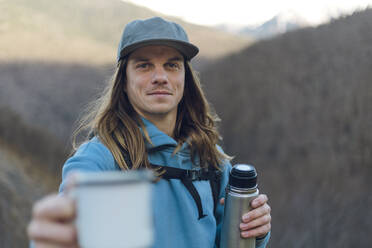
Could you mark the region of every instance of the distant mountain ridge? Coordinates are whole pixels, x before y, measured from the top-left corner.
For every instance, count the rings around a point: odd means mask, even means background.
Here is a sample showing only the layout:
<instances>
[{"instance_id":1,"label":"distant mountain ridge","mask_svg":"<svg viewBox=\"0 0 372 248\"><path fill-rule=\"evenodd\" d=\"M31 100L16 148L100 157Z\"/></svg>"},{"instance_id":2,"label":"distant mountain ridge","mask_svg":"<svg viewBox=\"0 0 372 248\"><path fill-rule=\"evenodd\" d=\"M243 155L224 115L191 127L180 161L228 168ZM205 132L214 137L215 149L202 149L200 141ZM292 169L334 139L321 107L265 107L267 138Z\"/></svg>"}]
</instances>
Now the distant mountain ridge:
<instances>
[{"instance_id":1,"label":"distant mountain ridge","mask_svg":"<svg viewBox=\"0 0 372 248\"><path fill-rule=\"evenodd\" d=\"M248 36L258 40L261 39L270 38L280 34L309 26L309 23L302 17L294 11L286 11L278 14L262 24L256 27L247 26L245 27L239 26L220 25L216 27L220 29L229 32L236 34Z\"/></svg>"},{"instance_id":2,"label":"distant mountain ridge","mask_svg":"<svg viewBox=\"0 0 372 248\"><path fill-rule=\"evenodd\" d=\"M255 28L244 28L239 31L239 34L248 35L257 39L269 38L279 34L282 34L286 32L291 31L309 26L308 22L303 18L297 14L291 11L280 13L261 25Z\"/></svg>"}]
</instances>

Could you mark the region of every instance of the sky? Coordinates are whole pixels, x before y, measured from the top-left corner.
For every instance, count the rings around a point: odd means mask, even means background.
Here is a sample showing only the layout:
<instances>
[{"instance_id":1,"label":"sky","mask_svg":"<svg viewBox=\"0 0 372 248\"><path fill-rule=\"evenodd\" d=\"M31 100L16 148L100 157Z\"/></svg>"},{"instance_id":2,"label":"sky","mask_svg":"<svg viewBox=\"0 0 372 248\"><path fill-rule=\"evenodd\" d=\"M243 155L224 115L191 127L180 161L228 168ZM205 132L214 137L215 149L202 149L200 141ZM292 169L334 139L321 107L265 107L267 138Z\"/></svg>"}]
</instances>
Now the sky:
<instances>
[{"instance_id":1,"label":"sky","mask_svg":"<svg viewBox=\"0 0 372 248\"><path fill-rule=\"evenodd\" d=\"M356 9L363 9L368 6L372 6L372 0L314 0L310 1L292 0L256 0L254 1L248 0L155 0L122 0L147 7L163 14L180 17L184 20L190 22L203 25L213 25L226 24L242 26L254 26L259 25L282 12L287 12L296 13L310 23L308 24L316 25L327 21L329 17L337 17L341 14L347 14L351 13Z\"/></svg>"}]
</instances>

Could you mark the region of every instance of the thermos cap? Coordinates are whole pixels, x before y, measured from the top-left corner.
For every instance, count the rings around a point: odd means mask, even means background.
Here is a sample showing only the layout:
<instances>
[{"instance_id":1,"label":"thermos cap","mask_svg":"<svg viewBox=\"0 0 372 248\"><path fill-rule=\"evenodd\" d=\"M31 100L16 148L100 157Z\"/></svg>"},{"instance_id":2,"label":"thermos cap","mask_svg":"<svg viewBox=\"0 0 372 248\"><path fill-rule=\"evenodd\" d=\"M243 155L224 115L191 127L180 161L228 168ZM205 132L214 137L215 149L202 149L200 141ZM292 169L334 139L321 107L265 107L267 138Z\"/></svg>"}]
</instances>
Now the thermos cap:
<instances>
[{"instance_id":1,"label":"thermos cap","mask_svg":"<svg viewBox=\"0 0 372 248\"><path fill-rule=\"evenodd\" d=\"M229 176L229 185L237 188L248 188L248 189L257 187L257 173L255 167L251 165L243 164L238 164L234 166L233 167Z\"/></svg>"}]
</instances>

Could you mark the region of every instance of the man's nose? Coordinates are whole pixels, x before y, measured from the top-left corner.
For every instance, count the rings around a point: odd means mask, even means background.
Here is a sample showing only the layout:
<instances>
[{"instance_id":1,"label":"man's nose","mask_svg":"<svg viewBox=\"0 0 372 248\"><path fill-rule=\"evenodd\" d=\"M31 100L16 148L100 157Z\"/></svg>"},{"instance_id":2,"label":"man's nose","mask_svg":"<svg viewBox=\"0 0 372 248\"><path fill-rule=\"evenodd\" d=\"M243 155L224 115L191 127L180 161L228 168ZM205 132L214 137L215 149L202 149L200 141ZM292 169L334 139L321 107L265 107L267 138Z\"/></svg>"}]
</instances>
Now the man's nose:
<instances>
[{"instance_id":1,"label":"man's nose","mask_svg":"<svg viewBox=\"0 0 372 248\"><path fill-rule=\"evenodd\" d=\"M152 83L167 83L168 81L167 73L166 72L164 68L159 66L160 67L155 67L154 73L153 74Z\"/></svg>"}]
</instances>

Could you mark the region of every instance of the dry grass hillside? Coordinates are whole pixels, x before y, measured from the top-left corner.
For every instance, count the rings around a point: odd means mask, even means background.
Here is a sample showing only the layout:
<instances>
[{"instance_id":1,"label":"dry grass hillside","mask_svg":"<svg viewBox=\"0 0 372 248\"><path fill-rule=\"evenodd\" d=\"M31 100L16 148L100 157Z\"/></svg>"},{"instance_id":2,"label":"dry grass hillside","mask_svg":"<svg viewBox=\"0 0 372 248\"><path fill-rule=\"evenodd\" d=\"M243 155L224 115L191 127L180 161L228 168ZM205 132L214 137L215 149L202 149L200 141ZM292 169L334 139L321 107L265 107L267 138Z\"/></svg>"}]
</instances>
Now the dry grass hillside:
<instances>
[{"instance_id":1,"label":"dry grass hillside","mask_svg":"<svg viewBox=\"0 0 372 248\"><path fill-rule=\"evenodd\" d=\"M0 21L0 61L16 60L29 61L39 60L43 61L76 62L88 64L113 64L115 60L117 44L125 24L134 19L141 19L151 17L160 14L145 8L141 7L119 0L78 0L60 1L38 0L1 0L0 5L1 12ZM189 24L173 17L166 17L167 19L174 20L184 25L188 32L191 40L201 48L200 58L212 59L239 50L253 41L243 36L236 36L210 28Z\"/></svg>"}]
</instances>

